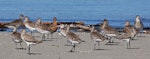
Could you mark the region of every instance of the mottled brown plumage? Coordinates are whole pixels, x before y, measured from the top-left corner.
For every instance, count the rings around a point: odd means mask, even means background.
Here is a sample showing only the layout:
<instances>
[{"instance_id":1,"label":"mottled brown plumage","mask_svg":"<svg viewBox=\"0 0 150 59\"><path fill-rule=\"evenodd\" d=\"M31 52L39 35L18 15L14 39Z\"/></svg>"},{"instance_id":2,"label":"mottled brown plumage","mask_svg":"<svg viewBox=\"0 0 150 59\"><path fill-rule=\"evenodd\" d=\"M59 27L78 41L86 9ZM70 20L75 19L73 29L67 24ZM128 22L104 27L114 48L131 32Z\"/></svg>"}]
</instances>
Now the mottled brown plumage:
<instances>
[{"instance_id":1,"label":"mottled brown plumage","mask_svg":"<svg viewBox=\"0 0 150 59\"><path fill-rule=\"evenodd\" d=\"M15 43L17 49L18 49L17 44L18 42L20 44L21 48L23 48L21 44L23 41L21 38L21 35L18 31L17 33L17 29L15 28L14 28L12 33L11 34L11 38Z\"/></svg>"},{"instance_id":2,"label":"mottled brown plumage","mask_svg":"<svg viewBox=\"0 0 150 59\"><path fill-rule=\"evenodd\" d=\"M33 31L36 30L35 26L35 22L34 22L28 19L30 18L27 16L26 15L24 22L25 27L29 29L31 31L31 35L33 35Z\"/></svg>"},{"instance_id":3,"label":"mottled brown plumage","mask_svg":"<svg viewBox=\"0 0 150 59\"><path fill-rule=\"evenodd\" d=\"M27 44L28 48L28 54L30 55L31 54L30 51L30 45L34 45L40 43L42 43L42 41L39 41L33 37L31 35L27 34L25 29L23 29L21 33L21 37L26 44Z\"/></svg>"},{"instance_id":4,"label":"mottled brown plumage","mask_svg":"<svg viewBox=\"0 0 150 59\"><path fill-rule=\"evenodd\" d=\"M138 33L137 32L134 26L130 25L130 22L128 21L127 20L125 24L124 31L125 33L130 34L134 36Z\"/></svg>"},{"instance_id":5,"label":"mottled brown plumage","mask_svg":"<svg viewBox=\"0 0 150 59\"><path fill-rule=\"evenodd\" d=\"M8 23L5 23L4 26L10 28L14 28L14 27L18 28L22 25L23 21L23 17L25 17L21 14L19 19L13 21Z\"/></svg>"},{"instance_id":6,"label":"mottled brown plumage","mask_svg":"<svg viewBox=\"0 0 150 59\"><path fill-rule=\"evenodd\" d=\"M98 49L100 49L100 42L104 41L106 39L103 35L98 33L98 32L95 31L95 27L93 26L92 25L91 33L90 34L91 38L94 42L94 51L96 48L96 43L98 43Z\"/></svg>"},{"instance_id":7,"label":"mottled brown plumage","mask_svg":"<svg viewBox=\"0 0 150 59\"><path fill-rule=\"evenodd\" d=\"M79 38L79 36L72 32L70 32L70 25L68 25L67 28L66 33L68 34L66 36L68 40L72 45L73 43L73 45L72 49L69 51L73 52L73 50L72 50L73 48L75 52L75 48L76 44L80 44L82 42L86 42L82 40Z\"/></svg>"}]
</instances>

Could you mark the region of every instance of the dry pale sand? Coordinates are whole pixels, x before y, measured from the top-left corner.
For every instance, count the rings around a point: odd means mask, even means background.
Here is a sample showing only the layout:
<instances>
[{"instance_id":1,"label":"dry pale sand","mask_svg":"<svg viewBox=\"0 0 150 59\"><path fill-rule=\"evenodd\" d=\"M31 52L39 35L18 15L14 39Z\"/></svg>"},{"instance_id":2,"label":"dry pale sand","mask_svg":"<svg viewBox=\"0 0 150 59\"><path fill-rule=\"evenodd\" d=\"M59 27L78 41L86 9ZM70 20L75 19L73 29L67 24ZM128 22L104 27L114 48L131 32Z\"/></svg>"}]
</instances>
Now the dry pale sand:
<instances>
[{"instance_id":1,"label":"dry pale sand","mask_svg":"<svg viewBox=\"0 0 150 59\"><path fill-rule=\"evenodd\" d=\"M51 41L47 41L44 41L43 43L36 45L32 46L31 48L31 52L36 53L33 55L29 55L27 54L27 50L23 50L15 49L15 45L13 41L10 38L10 32L0 32L0 59L149 59L150 57L150 34L142 34L142 37L136 37L134 41L133 39L131 42L131 49L126 49L126 41L116 40L114 41L118 43L114 45L106 45L104 44L108 41L107 40L101 43L101 49L103 50L93 50L93 42L90 38L89 33L77 33L79 32L75 33L78 34L81 38L82 39L86 41L82 43L76 47L76 51L72 53L71 52L67 52L71 49L71 46L65 46L66 42L66 38L65 38L61 36L57 34L59 33L55 33L54 36L55 39L49 39L47 39ZM40 34L36 34L35 37L39 39L40 39ZM25 43L23 43L23 47L25 48L27 47ZM54 40L52 41L50 40Z\"/></svg>"}]
</instances>

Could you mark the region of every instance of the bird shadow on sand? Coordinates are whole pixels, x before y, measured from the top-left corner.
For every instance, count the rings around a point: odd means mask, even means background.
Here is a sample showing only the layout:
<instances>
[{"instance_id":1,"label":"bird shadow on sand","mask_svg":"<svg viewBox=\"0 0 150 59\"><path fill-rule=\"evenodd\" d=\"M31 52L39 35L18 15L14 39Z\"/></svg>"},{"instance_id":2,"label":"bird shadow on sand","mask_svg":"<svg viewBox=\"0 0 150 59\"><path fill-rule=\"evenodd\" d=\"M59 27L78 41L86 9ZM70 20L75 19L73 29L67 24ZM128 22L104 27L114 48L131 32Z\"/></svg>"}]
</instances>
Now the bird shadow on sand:
<instances>
[{"instance_id":1,"label":"bird shadow on sand","mask_svg":"<svg viewBox=\"0 0 150 59\"><path fill-rule=\"evenodd\" d=\"M135 36L139 38L140 37L147 37L143 35L139 35L141 36Z\"/></svg>"},{"instance_id":2,"label":"bird shadow on sand","mask_svg":"<svg viewBox=\"0 0 150 59\"><path fill-rule=\"evenodd\" d=\"M119 45L121 43L119 42L113 42L109 43L104 44L106 45Z\"/></svg>"},{"instance_id":3,"label":"bird shadow on sand","mask_svg":"<svg viewBox=\"0 0 150 59\"><path fill-rule=\"evenodd\" d=\"M48 39L46 40L41 40L45 42L48 41L55 41L53 40Z\"/></svg>"},{"instance_id":4,"label":"bird shadow on sand","mask_svg":"<svg viewBox=\"0 0 150 59\"><path fill-rule=\"evenodd\" d=\"M26 50L26 48L16 48L16 50Z\"/></svg>"},{"instance_id":5,"label":"bird shadow on sand","mask_svg":"<svg viewBox=\"0 0 150 59\"><path fill-rule=\"evenodd\" d=\"M54 41L55 40L56 41L62 38L46 38Z\"/></svg>"},{"instance_id":6,"label":"bird shadow on sand","mask_svg":"<svg viewBox=\"0 0 150 59\"><path fill-rule=\"evenodd\" d=\"M43 55L40 53L26 53L29 55Z\"/></svg>"},{"instance_id":7,"label":"bird shadow on sand","mask_svg":"<svg viewBox=\"0 0 150 59\"><path fill-rule=\"evenodd\" d=\"M66 46L72 46L74 45L68 44L63 45Z\"/></svg>"},{"instance_id":8,"label":"bird shadow on sand","mask_svg":"<svg viewBox=\"0 0 150 59\"><path fill-rule=\"evenodd\" d=\"M94 49L94 51L106 50L109 50L107 49L103 49L99 48L101 49Z\"/></svg>"},{"instance_id":9,"label":"bird shadow on sand","mask_svg":"<svg viewBox=\"0 0 150 59\"><path fill-rule=\"evenodd\" d=\"M132 39L132 41L138 40L140 39L135 38L137 39Z\"/></svg>"},{"instance_id":10,"label":"bird shadow on sand","mask_svg":"<svg viewBox=\"0 0 150 59\"><path fill-rule=\"evenodd\" d=\"M139 48L126 48L129 49L141 49Z\"/></svg>"}]
</instances>

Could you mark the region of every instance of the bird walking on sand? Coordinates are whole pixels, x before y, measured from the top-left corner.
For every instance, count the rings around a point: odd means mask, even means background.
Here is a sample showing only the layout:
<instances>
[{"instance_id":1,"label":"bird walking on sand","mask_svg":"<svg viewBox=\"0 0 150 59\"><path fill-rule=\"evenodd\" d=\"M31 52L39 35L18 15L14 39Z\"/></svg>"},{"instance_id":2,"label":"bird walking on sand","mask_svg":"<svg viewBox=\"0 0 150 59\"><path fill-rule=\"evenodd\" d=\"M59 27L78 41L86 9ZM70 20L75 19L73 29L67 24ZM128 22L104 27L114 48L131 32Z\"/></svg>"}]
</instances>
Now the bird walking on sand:
<instances>
[{"instance_id":1,"label":"bird walking on sand","mask_svg":"<svg viewBox=\"0 0 150 59\"><path fill-rule=\"evenodd\" d=\"M70 52L74 52L75 50L76 44L80 44L82 42L86 42L82 40L81 40L78 35L77 35L74 33L69 31L70 27L68 24L67 28L67 32L66 30L67 35L66 36L68 40L73 46L70 51Z\"/></svg>"},{"instance_id":2,"label":"bird walking on sand","mask_svg":"<svg viewBox=\"0 0 150 59\"><path fill-rule=\"evenodd\" d=\"M23 19L24 15L22 14L20 14L19 18L20 16L20 18L11 22L3 24L5 25L3 26L10 28L14 28L14 27L18 28L22 25L23 21Z\"/></svg>"},{"instance_id":3,"label":"bird walking on sand","mask_svg":"<svg viewBox=\"0 0 150 59\"><path fill-rule=\"evenodd\" d=\"M27 44L28 50L28 54L31 55L32 53L30 51L30 46L33 45L40 43L42 43L42 41L39 41L33 37L31 35L27 34L25 29L23 29L21 33L21 37L26 44Z\"/></svg>"},{"instance_id":4,"label":"bird walking on sand","mask_svg":"<svg viewBox=\"0 0 150 59\"><path fill-rule=\"evenodd\" d=\"M17 29L16 26L13 30L13 32L11 34L11 38L15 43L16 49L23 49L22 44L20 44L24 41L21 39L21 35L18 31L17 33ZM19 43L21 47L22 48L18 48L17 46L17 43Z\"/></svg>"},{"instance_id":5,"label":"bird walking on sand","mask_svg":"<svg viewBox=\"0 0 150 59\"><path fill-rule=\"evenodd\" d=\"M35 26L35 22L31 21L30 21L28 16L26 16L24 22L25 27L31 31L31 35L33 36L34 35L33 31L36 30Z\"/></svg>"},{"instance_id":6,"label":"bird walking on sand","mask_svg":"<svg viewBox=\"0 0 150 59\"><path fill-rule=\"evenodd\" d=\"M135 21L134 26L137 32L140 33L140 31L143 31L143 27L144 27L139 15L137 15Z\"/></svg>"},{"instance_id":7,"label":"bird walking on sand","mask_svg":"<svg viewBox=\"0 0 150 59\"><path fill-rule=\"evenodd\" d=\"M94 42L94 50L96 50L96 42L98 45L98 49L100 49L100 42L104 41L106 39L103 35L98 33L98 32L95 31L95 27L93 26L92 25L91 33L90 34L91 38Z\"/></svg>"}]
</instances>

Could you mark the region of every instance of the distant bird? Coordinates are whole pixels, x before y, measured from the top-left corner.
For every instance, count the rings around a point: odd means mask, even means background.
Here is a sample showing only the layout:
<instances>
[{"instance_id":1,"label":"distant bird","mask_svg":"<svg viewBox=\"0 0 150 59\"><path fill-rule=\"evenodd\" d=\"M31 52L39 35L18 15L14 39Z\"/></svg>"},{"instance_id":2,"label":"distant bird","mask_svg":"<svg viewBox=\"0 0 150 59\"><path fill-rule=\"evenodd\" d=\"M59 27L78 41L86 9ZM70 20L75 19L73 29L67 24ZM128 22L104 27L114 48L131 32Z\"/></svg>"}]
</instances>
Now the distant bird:
<instances>
[{"instance_id":1,"label":"distant bird","mask_svg":"<svg viewBox=\"0 0 150 59\"><path fill-rule=\"evenodd\" d=\"M76 44L80 44L82 42L86 42L82 40L81 40L78 35L77 35L74 33L69 31L70 27L68 24L67 28L67 32L66 30L67 35L66 36L68 40L73 46L71 50L70 51L70 52L74 52L75 50Z\"/></svg>"},{"instance_id":2,"label":"distant bird","mask_svg":"<svg viewBox=\"0 0 150 59\"><path fill-rule=\"evenodd\" d=\"M24 22L25 27L31 31L31 35L33 36L33 34L34 36L33 31L36 30L35 26L35 22L34 22L28 19L30 18L27 16L26 15Z\"/></svg>"},{"instance_id":3,"label":"distant bird","mask_svg":"<svg viewBox=\"0 0 150 59\"><path fill-rule=\"evenodd\" d=\"M139 15L137 15L134 23L134 27L137 29L135 30L139 33L142 29L143 31L143 27L144 27Z\"/></svg>"},{"instance_id":4,"label":"distant bird","mask_svg":"<svg viewBox=\"0 0 150 59\"><path fill-rule=\"evenodd\" d=\"M4 24L5 27L12 28L12 29L16 27L17 28L18 28L22 25L23 21L23 19L24 15L22 14L20 14L19 18L20 16L20 18L11 22L7 23Z\"/></svg>"},{"instance_id":5,"label":"distant bird","mask_svg":"<svg viewBox=\"0 0 150 59\"><path fill-rule=\"evenodd\" d=\"M117 36L118 34L119 36L119 32L114 28L110 26L109 27L108 20L107 19L104 19L103 23L100 24L100 29L102 34L109 38L109 40L107 44L109 43L113 43L115 41L113 40L112 39L112 38Z\"/></svg>"},{"instance_id":6,"label":"distant bird","mask_svg":"<svg viewBox=\"0 0 150 59\"><path fill-rule=\"evenodd\" d=\"M100 42L104 41L106 39L103 35L98 33L98 32L95 31L95 27L93 26L92 25L91 33L90 34L91 38L94 42L94 50L96 50L96 42L98 45L98 49L100 49Z\"/></svg>"},{"instance_id":7,"label":"distant bird","mask_svg":"<svg viewBox=\"0 0 150 59\"><path fill-rule=\"evenodd\" d=\"M24 41L21 39L21 35L18 31L17 33L17 29L18 28L14 27L13 32L11 34L11 38L15 43L16 49L23 49L22 44L20 44ZM17 46L17 43L19 43L21 47L22 48L18 48Z\"/></svg>"},{"instance_id":8,"label":"distant bird","mask_svg":"<svg viewBox=\"0 0 150 59\"><path fill-rule=\"evenodd\" d=\"M21 33L21 37L26 44L27 44L28 50L28 54L31 55L32 53L30 51L30 45L34 45L40 43L42 43L42 41L39 41L32 36L28 34L27 34L25 29L23 29Z\"/></svg>"},{"instance_id":9,"label":"distant bird","mask_svg":"<svg viewBox=\"0 0 150 59\"><path fill-rule=\"evenodd\" d=\"M125 26L124 29L125 33L135 35L132 37L136 37L134 36L138 33L137 32L134 26L130 25L130 22L128 20L125 22Z\"/></svg>"}]
</instances>

